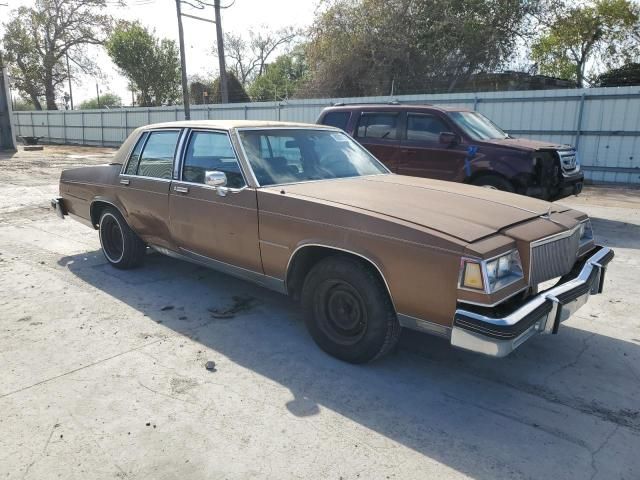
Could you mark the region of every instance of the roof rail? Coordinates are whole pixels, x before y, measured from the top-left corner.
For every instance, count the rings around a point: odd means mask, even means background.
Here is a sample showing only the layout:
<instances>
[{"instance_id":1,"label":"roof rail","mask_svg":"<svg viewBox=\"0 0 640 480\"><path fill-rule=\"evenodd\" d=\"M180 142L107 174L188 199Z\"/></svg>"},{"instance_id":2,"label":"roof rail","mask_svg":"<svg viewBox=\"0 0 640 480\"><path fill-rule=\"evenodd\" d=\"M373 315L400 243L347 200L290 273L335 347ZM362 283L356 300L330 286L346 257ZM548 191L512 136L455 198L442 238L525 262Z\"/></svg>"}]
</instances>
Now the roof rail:
<instances>
[{"instance_id":1,"label":"roof rail","mask_svg":"<svg viewBox=\"0 0 640 480\"><path fill-rule=\"evenodd\" d=\"M386 102L336 102L331 104L331 106L339 107L342 106L347 106L368 105L407 105L430 106L434 106L429 103L404 103L397 99L393 99Z\"/></svg>"}]
</instances>

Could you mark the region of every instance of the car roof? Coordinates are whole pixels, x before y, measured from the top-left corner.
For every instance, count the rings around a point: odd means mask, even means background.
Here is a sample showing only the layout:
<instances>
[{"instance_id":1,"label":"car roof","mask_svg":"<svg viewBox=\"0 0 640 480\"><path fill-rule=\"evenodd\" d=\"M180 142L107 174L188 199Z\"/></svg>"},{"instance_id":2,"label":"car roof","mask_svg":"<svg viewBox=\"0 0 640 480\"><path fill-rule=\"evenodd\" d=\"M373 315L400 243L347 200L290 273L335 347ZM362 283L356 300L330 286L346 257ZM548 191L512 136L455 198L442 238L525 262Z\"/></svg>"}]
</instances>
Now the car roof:
<instances>
[{"instance_id":1,"label":"car roof","mask_svg":"<svg viewBox=\"0 0 640 480\"><path fill-rule=\"evenodd\" d=\"M242 128L304 128L327 129L334 129L336 128L326 126L306 123L292 122L268 121L248 120L190 120L186 121L178 121L159 123L146 125L141 129L172 128L203 128L228 130Z\"/></svg>"},{"instance_id":2,"label":"car roof","mask_svg":"<svg viewBox=\"0 0 640 480\"><path fill-rule=\"evenodd\" d=\"M465 108L441 105L423 104L408 104L386 103L365 103L361 104L356 103L352 104L338 104L325 108L324 111L341 111L364 110L391 111L430 111L436 110L441 112L462 111L472 111L472 110Z\"/></svg>"}]
</instances>

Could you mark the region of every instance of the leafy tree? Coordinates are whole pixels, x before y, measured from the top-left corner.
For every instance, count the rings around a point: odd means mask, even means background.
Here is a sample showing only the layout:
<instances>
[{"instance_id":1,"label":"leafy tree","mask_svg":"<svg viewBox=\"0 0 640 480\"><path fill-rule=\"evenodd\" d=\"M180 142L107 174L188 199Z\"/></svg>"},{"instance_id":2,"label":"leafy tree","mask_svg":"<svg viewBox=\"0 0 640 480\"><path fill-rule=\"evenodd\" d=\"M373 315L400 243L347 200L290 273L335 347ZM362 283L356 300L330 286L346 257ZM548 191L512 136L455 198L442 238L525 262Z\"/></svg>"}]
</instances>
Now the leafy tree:
<instances>
[{"instance_id":1,"label":"leafy tree","mask_svg":"<svg viewBox=\"0 0 640 480\"><path fill-rule=\"evenodd\" d=\"M26 100L22 98L18 98L13 100L12 109L15 111L31 111L35 109L35 108L31 102Z\"/></svg>"},{"instance_id":2,"label":"leafy tree","mask_svg":"<svg viewBox=\"0 0 640 480\"><path fill-rule=\"evenodd\" d=\"M225 57L228 63L228 69L232 72L244 87L255 78L262 75L271 56L280 49L287 49L294 43L300 32L291 27L287 27L273 32L264 27L250 30L248 40L243 36L230 33L225 34ZM213 52L217 54L215 47Z\"/></svg>"},{"instance_id":3,"label":"leafy tree","mask_svg":"<svg viewBox=\"0 0 640 480\"><path fill-rule=\"evenodd\" d=\"M249 93L253 101L280 100L294 95L298 88L305 79L308 71L308 67L304 55L304 50L299 48L292 53L279 56L273 63L266 66L264 73L253 81L249 88Z\"/></svg>"},{"instance_id":4,"label":"leafy tree","mask_svg":"<svg viewBox=\"0 0 640 480\"><path fill-rule=\"evenodd\" d=\"M317 14L307 47L308 62L310 66L310 81L303 87L308 95L319 96L386 95L390 93L407 93L433 89L444 81L446 90L453 90L457 82L467 79L474 73L497 69L513 54L515 41L524 24L523 20L532 7L533 2L522 0L337 0Z\"/></svg>"},{"instance_id":5,"label":"leafy tree","mask_svg":"<svg viewBox=\"0 0 640 480\"><path fill-rule=\"evenodd\" d=\"M52 110L57 109L56 98L69 75L65 64L67 54L72 65L84 73L95 73L97 67L86 55L86 45L101 44L111 25L111 17L98 13L107 6L107 0L36 0L33 7L21 7L13 11L10 21L5 24L5 32L3 39L6 57L14 83L18 90L31 101L37 110L42 110L41 96L45 98L46 108Z\"/></svg>"},{"instance_id":6,"label":"leafy tree","mask_svg":"<svg viewBox=\"0 0 640 480\"><path fill-rule=\"evenodd\" d=\"M175 41L167 39L159 39L152 33L138 23L120 22L116 27L106 43L107 51L112 60L138 93L138 103L142 106L157 106L174 103L180 97L180 63L178 51Z\"/></svg>"},{"instance_id":7,"label":"leafy tree","mask_svg":"<svg viewBox=\"0 0 640 480\"><path fill-rule=\"evenodd\" d=\"M640 63L629 63L619 68L611 69L597 77L594 82L594 86L605 87L633 86L640 85Z\"/></svg>"},{"instance_id":8,"label":"leafy tree","mask_svg":"<svg viewBox=\"0 0 640 480\"><path fill-rule=\"evenodd\" d=\"M233 73L227 71L227 83L229 103L249 103L251 100L244 88L240 82ZM218 76L213 83L210 99L210 103L221 103L220 80Z\"/></svg>"},{"instance_id":9,"label":"leafy tree","mask_svg":"<svg viewBox=\"0 0 640 480\"><path fill-rule=\"evenodd\" d=\"M639 10L638 5L629 0L596 0L589 4L561 8L555 17L546 27L546 32L532 45L532 59L537 62L540 73L576 81L579 87L583 87L587 78L587 66L591 63L600 62L613 67L616 63L627 61L638 53Z\"/></svg>"},{"instance_id":10,"label":"leafy tree","mask_svg":"<svg viewBox=\"0 0 640 480\"><path fill-rule=\"evenodd\" d=\"M213 81L209 80L202 76L197 74L190 77L189 82L189 89L190 103L198 105L212 103L213 85Z\"/></svg>"},{"instance_id":11,"label":"leafy tree","mask_svg":"<svg viewBox=\"0 0 640 480\"><path fill-rule=\"evenodd\" d=\"M121 97L113 93L108 92L100 96L99 101L97 97L87 100L81 103L80 110L95 109L117 107L122 107L122 101Z\"/></svg>"}]
</instances>

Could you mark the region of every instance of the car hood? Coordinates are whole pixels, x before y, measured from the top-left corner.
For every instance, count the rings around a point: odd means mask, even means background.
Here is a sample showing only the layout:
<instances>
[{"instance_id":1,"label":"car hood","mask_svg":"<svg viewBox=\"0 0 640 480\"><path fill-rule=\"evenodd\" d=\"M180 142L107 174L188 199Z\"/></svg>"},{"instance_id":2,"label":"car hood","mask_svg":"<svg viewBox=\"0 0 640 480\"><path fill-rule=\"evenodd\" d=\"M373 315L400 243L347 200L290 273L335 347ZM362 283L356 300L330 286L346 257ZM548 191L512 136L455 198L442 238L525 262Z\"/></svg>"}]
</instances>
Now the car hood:
<instances>
[{"instance_id":1,"label":"car hood","mask_svg":"<svg viewBox=\"0 0 640 480\"><path fill-rule=\"evenodd\" d=\"M526 151L545 150L565 150L573 148L569 145L563 144L557 144L549 142L533 140L524 138L507 138L503 139L495 139L483 140L484 143L498 146L502 146Z\"/></svg>"},{"instance_id":2,"label":"car hood","mask_svg":"<svg viewBox=\"0 0 640 480\"><path fill-rule=\"evenodd\" d=\"M437 231L467 242L473 242L493 234L509 226L537 217L556 209L553 204L528 197L464 184L390 174L352 178L318 181L287 185L276 189L298 197L318 200L370 212Z\"/></svg>"}]
</instances>

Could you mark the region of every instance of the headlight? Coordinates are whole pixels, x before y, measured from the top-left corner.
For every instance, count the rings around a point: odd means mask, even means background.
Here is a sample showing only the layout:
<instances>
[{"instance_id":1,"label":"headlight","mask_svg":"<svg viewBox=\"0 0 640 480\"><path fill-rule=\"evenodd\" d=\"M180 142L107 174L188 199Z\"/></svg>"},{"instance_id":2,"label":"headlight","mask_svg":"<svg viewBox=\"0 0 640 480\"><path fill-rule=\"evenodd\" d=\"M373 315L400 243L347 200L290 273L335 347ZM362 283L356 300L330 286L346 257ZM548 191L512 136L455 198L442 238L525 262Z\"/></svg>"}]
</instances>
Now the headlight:
<instances>
[{"instance_id":1,"label":"headlight","mask_svg":"<svg viewBox=\"0 0 640 480\"><path fill-rule=\"evenodd\" d=\"M580 237L580 247L582 247L592 242L593 242L594 238L591 223L589 219L584 221L579 225Z\"/></svg>"},{"instance_id":2,"label":"headlight","mask_svg":"<svg viewBox=\"0 0 640 480\"><path fill-rule=\"evenodd\" d=\"M479 260L464 258L461 263L460 287L492 293L505 287L523 278L523 271L519 254L517 250L512 250L510 252L488 260Z\"/></svg>"}]
</instances>

